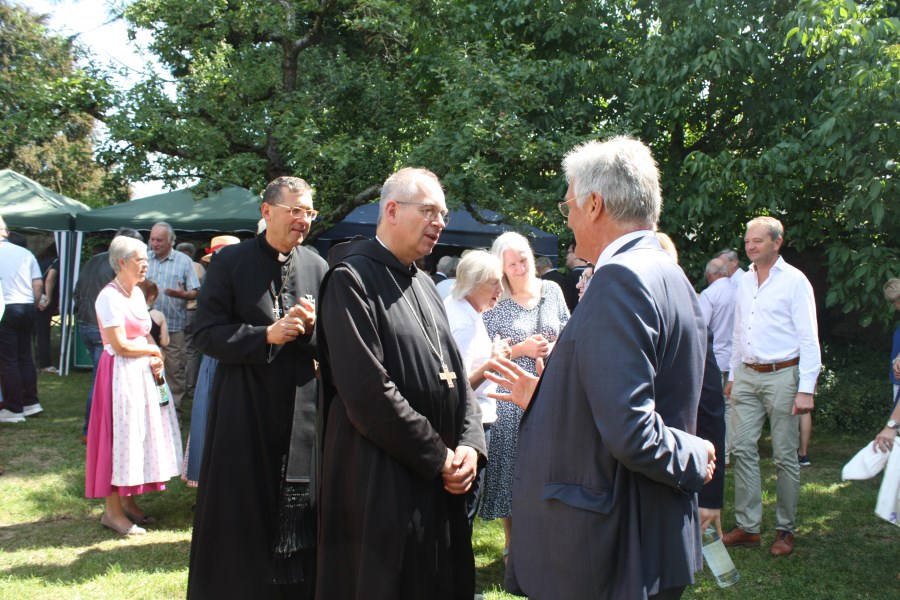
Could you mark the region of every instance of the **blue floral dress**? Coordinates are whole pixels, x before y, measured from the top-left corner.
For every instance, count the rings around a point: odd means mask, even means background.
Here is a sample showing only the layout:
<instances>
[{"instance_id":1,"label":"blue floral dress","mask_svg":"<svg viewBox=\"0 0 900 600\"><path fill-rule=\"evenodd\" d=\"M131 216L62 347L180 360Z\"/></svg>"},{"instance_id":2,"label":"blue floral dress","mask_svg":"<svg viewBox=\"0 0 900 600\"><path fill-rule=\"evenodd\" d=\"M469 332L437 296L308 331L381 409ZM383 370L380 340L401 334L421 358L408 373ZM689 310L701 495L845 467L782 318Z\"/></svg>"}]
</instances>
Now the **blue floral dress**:
<instances>
[{"instance_id":1,"label":"blue floral dress","mask_svg":"<svg viewBox=\"0 0 900 600\"><path fill-rule=\"evenodd\" d=\"M487 520L511 516L511 495L516 461L517 437L523 410L509 402L497 402L497 418L492 426L485 478L485 491L480 510L480 516ZM503 299L491 310L484 313L483 318L489 336L492 340L495 335L510 339L511 346L519 343L538 332L551 342L556 341L570 316L560 287L555 282L543 281L542 299L534 308L526 309L512 299ZM513 361L531 374L536 374L535 358L520 356ZM504 388L497 388L500 393L508 391Z\"/></svg>"}]
</instances>

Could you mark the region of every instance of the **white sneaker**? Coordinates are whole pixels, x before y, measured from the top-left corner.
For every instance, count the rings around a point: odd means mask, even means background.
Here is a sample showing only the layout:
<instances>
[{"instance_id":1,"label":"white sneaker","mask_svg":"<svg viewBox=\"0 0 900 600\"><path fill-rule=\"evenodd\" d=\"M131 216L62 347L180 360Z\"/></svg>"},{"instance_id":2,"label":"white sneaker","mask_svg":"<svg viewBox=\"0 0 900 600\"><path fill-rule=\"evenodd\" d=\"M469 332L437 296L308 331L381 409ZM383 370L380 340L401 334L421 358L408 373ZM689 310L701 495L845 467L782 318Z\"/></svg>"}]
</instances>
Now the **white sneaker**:
<instances>
[{"instance_id":1,"label":"white sneaker","mask_svg":"<svg viewBox=\"0 0 900 600\"><path fill-rule=\"evenodd\" d=\"M57 368L53 366L49 366L41 369L41 372L53 374L58 374L59 372Z\"/></svg>"},{"instance_id":2,"label":"white sneaker","mask_svg":"<svg viewBox=\"0 0 900 600\"><path fill-rule=\"evenodd\" d=\"M25 406L23 410L23 415L26 417L35 415L43 412L43 409L39 403L29 406Z\"/></svg>"},{"instance_id":3,"label":"white sneaker","mask_svg":"<svg viewBox=\"0 0 900 600\"><path fill-rule=\"evenodd\" d=\"M14 423L25 422L25 418L24 414L20 413L14 413L6 409L2 409L0 412L0 423Z\"/></svg>"}]
</instances>

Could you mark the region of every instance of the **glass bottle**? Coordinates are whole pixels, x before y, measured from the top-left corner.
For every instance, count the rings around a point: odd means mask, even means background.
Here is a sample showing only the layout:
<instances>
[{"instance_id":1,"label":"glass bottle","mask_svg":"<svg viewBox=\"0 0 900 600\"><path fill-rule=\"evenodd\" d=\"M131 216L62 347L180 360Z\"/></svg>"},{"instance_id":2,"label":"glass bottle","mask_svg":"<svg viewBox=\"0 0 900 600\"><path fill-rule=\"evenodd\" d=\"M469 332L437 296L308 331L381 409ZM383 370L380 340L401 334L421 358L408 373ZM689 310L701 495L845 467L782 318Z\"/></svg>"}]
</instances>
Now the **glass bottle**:
<instances>
[{"instance_id":1,"label":"glass bottle","mask_svg":"<svg viewBox=\"0 0 900 600\"><path fill-rule=\"evenodd\" d=\"M739 581L740 576L723 542L714 527L710 526L703 533L703 540L702 553L707 563L719 586L724 588L730 586Z\"/></svg>"},{"instance_id":2,"label":"glass bottle","mask_svg":"<svg viewBox=\"0 0 900 600\"><path fill-rule=\"evenodd\" d=\"M159 399L159 406L165 406L169 404L169 395L164 376L161 372L159 375L154 375L155 382L157 386L157 388Z\"/></svg>"}]
</instances>

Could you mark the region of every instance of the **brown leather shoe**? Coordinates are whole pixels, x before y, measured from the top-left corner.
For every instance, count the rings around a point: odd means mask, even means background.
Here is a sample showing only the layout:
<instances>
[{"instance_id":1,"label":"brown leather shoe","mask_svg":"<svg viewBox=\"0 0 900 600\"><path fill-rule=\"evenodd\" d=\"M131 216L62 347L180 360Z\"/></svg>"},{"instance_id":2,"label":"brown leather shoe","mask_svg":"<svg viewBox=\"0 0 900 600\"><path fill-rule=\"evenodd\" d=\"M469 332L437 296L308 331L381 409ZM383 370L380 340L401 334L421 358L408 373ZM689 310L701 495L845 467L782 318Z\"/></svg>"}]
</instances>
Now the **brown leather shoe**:
<instances>
[{"instance_id":1,"label":"brown leather shoe","mask_svg":"<svg viewBox=\"0 0 900 600\"><path fill-rule=\"evenodd\" d=\"M776 538L770 549L770 554L773 556L785 556L791 554L794 549L794 534L785 530L776 530Z\"/></svg>"},{"instance_id":2,"label":"brown leather shoe","mask_svg":"<svg viewBox=\"0 0 900 600\"><path fill-rule=\"evenodd\" d=\"M722 540L725 546L732 546L755 547L760 546L760 540L761 538L759 533L750 533L745 531L738 526L735 526L723 534Z\"/></svg>"}]
</instances>

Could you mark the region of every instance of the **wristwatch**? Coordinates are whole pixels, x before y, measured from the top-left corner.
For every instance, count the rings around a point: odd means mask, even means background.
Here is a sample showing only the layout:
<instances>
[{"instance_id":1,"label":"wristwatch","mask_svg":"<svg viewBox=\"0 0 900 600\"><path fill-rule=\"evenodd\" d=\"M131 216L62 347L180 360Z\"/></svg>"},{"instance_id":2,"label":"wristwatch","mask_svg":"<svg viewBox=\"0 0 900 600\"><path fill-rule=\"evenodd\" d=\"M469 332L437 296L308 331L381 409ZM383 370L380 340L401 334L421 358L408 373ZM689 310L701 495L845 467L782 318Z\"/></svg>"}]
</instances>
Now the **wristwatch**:
<instances>
[{"instance_id":1,"label":"wristwatch","mask_svg":"<svg viewBox=\"0 0 900 600\"><path fill-rule=\"evenodd\" d=\"M889 428L896 430L900 427L900 423L892 419L889 419L886 424L886 427Z\"/></svg>"}]
</instances>

